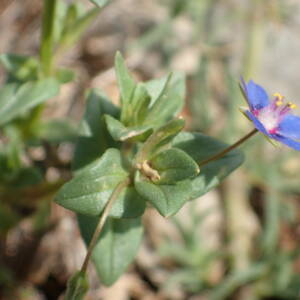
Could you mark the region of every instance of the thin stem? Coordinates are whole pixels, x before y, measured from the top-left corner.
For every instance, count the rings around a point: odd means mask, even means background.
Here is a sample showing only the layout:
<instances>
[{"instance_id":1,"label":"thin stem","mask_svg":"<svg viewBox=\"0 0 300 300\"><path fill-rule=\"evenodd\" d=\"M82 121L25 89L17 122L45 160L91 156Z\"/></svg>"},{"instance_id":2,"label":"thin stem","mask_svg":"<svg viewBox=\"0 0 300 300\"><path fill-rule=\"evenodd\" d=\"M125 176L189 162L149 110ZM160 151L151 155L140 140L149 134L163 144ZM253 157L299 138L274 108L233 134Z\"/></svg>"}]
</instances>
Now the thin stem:
<instances>
[{"instance_id":1,"label":"thin stem","mask_svg":"<svg viewBox=\"0 0 300 300\"><path fill-rule=\"evenodd\" d=\"M220 152L207 159L203 161L202 161L198 164L200 167L207 164L208 163L212 161L214 161L221 158L226 154L232 150L236 148L241 144L252 136L259 131L255 128L249 133L245 136L232 145Z\"/></svg>"},{"instance_id":2,"label":"thin stem","mask_svg":"<svg viewBox=\"0 0 300 300\"><path fill-rule=\"evenodd\" d=\"M43 76L47 76L51 74L52 68L53 47L54 39L54 27L56 8L57 0L44 0L44 4L42 24L41 44L40 47L40 58L42 65L42 72Z\"/></svg>"},{"instance_id":3,"label":"thin stem","mask_svg":"<svg viewBox=\"0 0 300 300\"><path fill-rule=\"evenodd\" d=\"M114 202L117 198L121 192L130 182L130 181L129 177L122 181L116 186L116 187L112 193L105 207L97 225L92 238L90 242L88 247L86 256L82 266L81 271L82 273L86 272L91 255L100 234L103 228L110 211Z\"/></svg>"}]
</instances>

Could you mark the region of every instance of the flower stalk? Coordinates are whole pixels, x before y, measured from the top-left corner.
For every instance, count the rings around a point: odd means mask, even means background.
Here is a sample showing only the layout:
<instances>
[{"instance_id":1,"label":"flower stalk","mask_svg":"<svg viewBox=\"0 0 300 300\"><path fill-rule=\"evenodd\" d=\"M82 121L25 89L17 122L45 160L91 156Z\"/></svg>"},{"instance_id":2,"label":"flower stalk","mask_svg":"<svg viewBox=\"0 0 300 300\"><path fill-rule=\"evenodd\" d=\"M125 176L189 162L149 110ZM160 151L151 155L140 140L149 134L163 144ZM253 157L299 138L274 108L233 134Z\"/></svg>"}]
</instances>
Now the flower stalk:
<instances>
[{"instance_id":1,"label":"flower stalk","mask_svg":"<svg viewBox=\"0 0 300 300\"><path fill-rule=\"evenodd\" d=\"M88 265L92 252L101 233L107 218L112 207L115 201L119 195L123 190L125 188L129 185L130 181L129 177L122 181L116 186L116 187L112 193L108 201L107 202L102 214L97 225L91 240L88 247L86 256L81 269L81 273L85 273L87 269Z\"/></svg>"},{"instance_id":2,"label":"flower stalk","mask_svg":"<svg viewBox=\"0 0 300 300\"><path fill-rule=\"evenodd\" d=\"M229 152L236 148L251 137L256 133L259 131L256 128L254 129L242 138L232 145L226 148L222 151L216 154L205 160L198 163L199 167L201 167L212 161L213 161L217 160L221 158Z\"/></svg>"}]
</instances>

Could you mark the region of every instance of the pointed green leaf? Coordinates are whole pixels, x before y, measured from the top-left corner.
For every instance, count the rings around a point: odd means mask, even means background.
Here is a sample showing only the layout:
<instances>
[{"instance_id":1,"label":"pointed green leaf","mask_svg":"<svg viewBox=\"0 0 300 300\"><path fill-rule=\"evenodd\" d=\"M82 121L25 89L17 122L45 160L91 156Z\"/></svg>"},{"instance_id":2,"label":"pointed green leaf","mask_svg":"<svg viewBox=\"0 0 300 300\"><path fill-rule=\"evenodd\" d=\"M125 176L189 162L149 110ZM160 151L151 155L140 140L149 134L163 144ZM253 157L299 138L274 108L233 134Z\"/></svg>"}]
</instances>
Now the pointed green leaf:
<instances>
[{"instance_id":1,"label":"pointed green leaf","mask_svg":"<svg viewBox=\"0 0 300 300\"><path fill-rule=\"evenodd\" d=\"M95 265L98 274L102 283L109 285L113 284L122 274L133 260L138 250L143 234L142 224L140 219L117 219L109 218L106 223L92 254L92 259ZM98 221L98 218L79 215L78 218L80 229L85 242L88 246Z\"/></svg>"},{"instance_id":2,"label":"pointed green leaf","mask_svg":"<svg viewBox=\"0 0 300 300\"><path fill-rule=\"evenodd\" d=\"M0 126L20 116L36 106L49 99L53 97L58 93L59 89L59 85L57 81L52 78L42 80L33 82L28 82L22 85L18 89L15 84L10 84L5 86L0 89Z\"/></svg>"},{"instance_id":3,"label":"pointed green leaf","mask_svg":"<svg viewBox=\"0 0 300 300\"><path fill-rule=\"evenodd\" d=\"M142 83L138 83L134 91L131 106L130 106L132 118L132 124L137 125L143 125L143 123L148 113L151 98L144 84Z\"/></svg>"},{"instance_id":4,"label":"pointed green leaf","mask_svg":"<svg viewBox=\"0 0 300 300\"><path fill-rule=\"evenodd\" d=\"M133 79L129 73L124 61L124 60L120 52L117 52L115 59L115 67L118 84L120 91L120 95L122 106L121 118L121 122L127 125L127 121L128 123L130 119L130 103L133 96L136 85Z\"/></svg>"},{"instance_id":5,"label":"pointed green leaf","mask_svg":"<svg viewBox=\"0 0 300 300\"><path fill-rule=\"evenodd\" d=\"M160 214L166 217L170 216L176 213L190 198L192 188L190 180L186 180L178 182L175 184L155 184L153 183L138 172L136 173L135 180L135 187L137 191L142 197L148 201L158 210Z\"/></svg>"},{"instance_id":6,"label":"pointed green leaf","mask_svg":"<svg viewBox=\"0 0 300 300\"><path fill-rule=\"evenodd\" d=\"M151 131L151 127L149 126L142 126L126 127L119 121L112 117L106 114L105 119L107 126L107 128L114 140L119 141L125 141L129 139L143 135L148 132L149 134Z\"/></svg>"},{"instance_id":7,"label":"pointed green leaf","mask_svg":"<svg viewBox=\"0 0 300 300\"><path fill-rule=\"evenodd\" d=\"M242 153L237 150L233 150L217 161L213 161L201 167L201 171L197 177L192 180L192 186L193 190L192 195L192 199L199 197L207 192L216 186L227 176L238 167L241 165L244 159ZM182 132L172 141L173 147L175 147L183 150L187 153L198 163L199 163L220 152L229 146L213 138L199 133Z\"/></svg>"},{"instance_id":8,"label":"pointed green leaf","mask_svg":"<svg viewBox=\"0 0 300 300\"><path fill-rule=\"evenodd\" d=\"M170 120L176 116L182 109L184 104L185 90L185 78L182 73L176 72L178 73L173 73L167 77L145 83L146 87L148 91L151 96L151 104L147 115L144 124L157 124L158 126Z\"/></svg>"},{"instance_id":9,"label":"pointed green leaf","mask_svg":"<svg viewBox=\"0 0 300 300\"><path fill-rule=\"evenodd\" d=\"M76 41L80 38L82 34L87 28L93 20L98 15L102 8L96 7L90 10L81 16L79 16L72 22L70 15L67 13L65 17L69 19L64 21L64 27L65 26L62 31L60 39L58 43L61 48L69 47L75 44Z\"/></svg>"},{"instance_id":10,"label":"pointed green leaf","mask_svg":"<svg viewBox=\"0 0 300 300\"><path fill-rule=\"evenodd\" d=\"M150 164L152 168L159 172L160 179L154 183L159 184L165 183L166 184L171 184L190 178L194 177L198 174L200 170L198 166L194 160L188 155L183 151L178 149L172 148L161 152L150 160Z\"/></svg>"},{"instance_id":11,"label":"pointed green leaf","mask_svg":"<svg viewBox=\"0 0 300 300\"><path fill-rule=\"evenodd\" d=\"M166 92L168 88L168 85L173 75L173 73L171 73L168 75L157 79L153 79L144 83L147 90L151 98L151 106L153 106Z\"/></svg>"},{"instance_id":12,"label":"pointed green leaf","mask_svg":"<svg viewBox=\"0 0 300 300\"><path fill-rule=\"evenodd\" d=\"M87 165L102 155L107 148L117 147L117 143L113 140L107 130L104 118L103 119L104 114L108 114L116 118L119 114L119 109L111 103L107 97L100 91L93 88L89 93L87 98L86 109L83 119L80 125L79 133L79 137L76 145L73 162L73 169L78 170Z\"/></svg>"},{"instance_id":13,"label":"pointed green leaf","mask_svg":"<svg viewBox=\"0 0 300 300\"><path fill-rule=\"evenodd\" d=\"M136 163L143 163L143 161L151 159L157 152L162 150L163 147L170 143L173 138L183 129L185 123L183 119L175 119L170 121L166 124L162 126L153 133L151 135L142 146L137 155Z\"/></svg>"},{"instance_id":14,"label":"pointed green leaf","mask_svg":"<svg viewBox=\"0 0 300 300\"><path fill-rule=\"evenodd\" d=\"M122 159L119 150L115 149L108 149L102 156L101 158L77 172L77 175L70 181L61 188L56 196L55 201L62 206L78 213L92 216L96 216L100 215L113 191L120 182L126 179L129 175L122 165ZM145 207L145 203L142 197L138 195L134 188L129 186L120 193L111 210L110 215L116 217L132 218L137 217L143 214Z\"/></svg>"},{"instance_id":15,"label":"pointed green leaf","mask_svg":"<svg viewBox=\"0 0 300 300\"><path fill-rule=\"evenodd\" d=\"M63 29L72 27L72 26L79 17L81 12L81 6L76 3L71 3L69 6L62 8L63 12L62 20L60 20L62 28Z\"/></svg>"}]
</instances>

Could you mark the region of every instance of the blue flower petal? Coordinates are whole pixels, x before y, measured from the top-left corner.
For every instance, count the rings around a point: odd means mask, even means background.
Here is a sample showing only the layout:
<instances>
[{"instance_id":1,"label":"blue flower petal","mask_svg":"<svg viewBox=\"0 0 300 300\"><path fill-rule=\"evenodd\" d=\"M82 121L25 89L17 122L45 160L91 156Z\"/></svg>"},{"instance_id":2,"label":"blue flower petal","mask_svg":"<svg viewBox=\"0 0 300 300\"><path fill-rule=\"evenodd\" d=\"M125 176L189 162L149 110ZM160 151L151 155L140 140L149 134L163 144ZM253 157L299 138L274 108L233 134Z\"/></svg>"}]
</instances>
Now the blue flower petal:
<instances>
[{"instance_id":1,"label":"blue flower petal","mask_svg":"<svg viewBox=\"0 0 300 300\"><path fill-rule=\"evenodd\" d=\"M249 106L252 111L254 110L258 110L268 105L269 103L269 99L268 95L264 89L253 81L251 80L246 84L243 79L241 81L244 92L248 102Z\"/></svg>"},{"instance_id":2,"label":"blue flower petal","mask_svg":"<svg viewBox=\"0 0 300 300\"><path fill-rule=\"evenodd\" d=\"M289 114L281 121L279 125L278 132L281 136L287 137L293 139L300 139L300 117L298 116L293 115Z\"/></svg>"},{"instance_id":3,"label":"blue flower petal","mask_svg":"<svg viewBox=\"0 0 300 300\"><path fill-rule=\"evenodd\" d=\"M254 125L256 128L257 129L264 134L270 137L272 137L267 131L262 123L249 111L245 111L245 112L248 117L254 124Z\"/></svg>"},{"instance_id":4,"label":"blue flower petal","mask_svg":"<svg viewBox=\"0 0 300 300\"><path fill-rule=\"evenodd\" d=\"M300 142L298 142L287 137L282 136L278 135L273 135L272 137L278 141L285 144L290 147L296 150L300 151Z\"/></svg>"}]
</instances>

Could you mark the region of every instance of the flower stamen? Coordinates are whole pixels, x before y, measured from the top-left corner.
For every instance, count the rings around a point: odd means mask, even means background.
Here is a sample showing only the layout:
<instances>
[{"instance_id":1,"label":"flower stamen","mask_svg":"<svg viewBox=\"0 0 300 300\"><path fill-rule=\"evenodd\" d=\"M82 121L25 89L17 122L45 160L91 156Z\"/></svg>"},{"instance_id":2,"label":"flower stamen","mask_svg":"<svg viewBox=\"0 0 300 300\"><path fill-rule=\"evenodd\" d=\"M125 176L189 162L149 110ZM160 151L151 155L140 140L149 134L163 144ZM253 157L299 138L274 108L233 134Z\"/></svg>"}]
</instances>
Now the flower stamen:
<instances>
[{"instance_id":1,"label":"flower stamen","mask_svg":"<svg viewBox=\"0 0 300 300\"><path fill-rule=\"evenodd\" d=\"M288 102L287 104L290 109L294 109L297 108L297 105L291 102Z\"/></svg>"},{"instance_id":2,"label":"flower stamen","mask_svg":"<svg viewBox=\"0 0 300 300\"><path fill-rule=\"evenodd\" d=\"M285 97L278 93L274 93L275 98L270 104L256 113L254 111L254 114L261 122L265 127L267 131L271 134L276 134L279 124L284 117L289 113L291 109L293 109L297 107L295 103L285 101Z\"/></svg>"},{"instance_id":3,"label":"flower stamen","mask_svg":"<svg viewBox=\"0 0 300 300\"><path fill-rule=\"evenodd\" d=\"M278 93L274 93L273 96L278 99L278 100L282 102L283 98L284 98L282 94Z\"/></svg>"}]
</instances>

